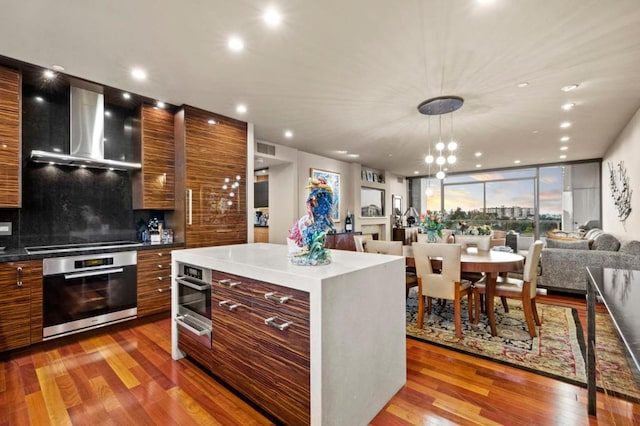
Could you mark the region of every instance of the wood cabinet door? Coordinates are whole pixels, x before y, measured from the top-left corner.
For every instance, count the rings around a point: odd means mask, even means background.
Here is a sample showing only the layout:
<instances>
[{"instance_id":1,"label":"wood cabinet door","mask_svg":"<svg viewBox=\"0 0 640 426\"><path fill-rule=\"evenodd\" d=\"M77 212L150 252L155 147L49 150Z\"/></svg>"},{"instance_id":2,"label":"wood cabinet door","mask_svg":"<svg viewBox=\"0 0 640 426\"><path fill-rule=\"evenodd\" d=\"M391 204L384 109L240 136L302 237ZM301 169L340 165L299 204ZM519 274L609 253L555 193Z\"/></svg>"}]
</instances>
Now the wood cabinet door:
<instances>
[{"instance_id":1,"label":"wood cabinet door","mask_svg":"<svg viewBox=\"0 0 640 426\"><path fill-rule=\"evenodd\" d=\"M171 256L170 249L163 250L140 250L137 254L137 316L141 317L164 312L169 312L171 308Z\"/></svg>"},{"instance_id":2,"label":"wood cabinet door","mask_svg":"<svg viewBox=\"0 0 640 426\"><path fill-rule=\"evenodd\" d=\"M141 156L142 170L135 175L133 182L133 209L148 209L171 210L175 209L175 155L174 132L174 117L169 111L144 104L141 109Z\"/></svg>"},{"instance_id":3,"label":"wood cabinet door","mask_svg":"<svg viewBox=\"0 0 640 426\"><path fill-rule=\"evenodd\" d=\"M26 346L42 340L42 272L41 261L30 261L28 262L9 262L0 264L0 351L8 350Z\"/></svg>"},{"instance_id":4,"label":"wood cabinet door","mask_svg":"<svg viewBox=\"0 0 640 426\"><path fill-rule=\"evenodd\" d=\"M0 207L21 207L21 163L20 159L21 147L21 76L19 71L0 67Z\"/></svg>"},{"instance_id":5,"label":"wood cabinet door","mask_svg":"<svg viewBox=\"0 0 640 426\"><path fill-rule=\"evenodd\" d=\"M233 119L186 106L184 110L184 178L186 197L186 218L185 244L187 248L247 243L247 207L246 203L247 187L246 169L247 155L247 124ZM210 124L210 120L214 120L216 124Z\"/></svg>"}]
</instances>

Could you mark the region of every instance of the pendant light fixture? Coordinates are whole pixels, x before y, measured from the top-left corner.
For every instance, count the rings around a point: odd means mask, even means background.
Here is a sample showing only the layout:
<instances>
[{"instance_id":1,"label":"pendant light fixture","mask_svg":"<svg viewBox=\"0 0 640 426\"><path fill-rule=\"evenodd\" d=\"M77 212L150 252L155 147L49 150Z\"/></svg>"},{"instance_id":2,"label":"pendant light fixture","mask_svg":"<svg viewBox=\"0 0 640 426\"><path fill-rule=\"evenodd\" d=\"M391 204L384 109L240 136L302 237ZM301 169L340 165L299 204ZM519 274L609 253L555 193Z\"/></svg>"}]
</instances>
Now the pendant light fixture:
<instances>
[{"instance_id":1,"label":"pendant light fixture","mask_svg":"<svg viewBox=\"0 0 640 426\"><path fill-rule=\"evenodd\" d=\"M463 98L455 96L441 96L426 100L416 107L420 113L430 116L435 115L439 115L439 137L434 149L439 153L435 159L431 152L431 143L429 142L428 149L428 153L425 159L429 169L429 177L431 173L431 165L434 161L439 168L435 178L443 179L446 175L442 168L446 164L455 164L457 160L455 153L458 147L458 143L454 140L453 133L453 112L461 108L464 102ZM450 139L447 145L442 141L442 115L451 113L450 122ZM430 139L430 120L429 122L429 141ZM427 192L430 189L428 185ZM448 154L444 151L448 150Z\"/></svg>"}]
</instances>

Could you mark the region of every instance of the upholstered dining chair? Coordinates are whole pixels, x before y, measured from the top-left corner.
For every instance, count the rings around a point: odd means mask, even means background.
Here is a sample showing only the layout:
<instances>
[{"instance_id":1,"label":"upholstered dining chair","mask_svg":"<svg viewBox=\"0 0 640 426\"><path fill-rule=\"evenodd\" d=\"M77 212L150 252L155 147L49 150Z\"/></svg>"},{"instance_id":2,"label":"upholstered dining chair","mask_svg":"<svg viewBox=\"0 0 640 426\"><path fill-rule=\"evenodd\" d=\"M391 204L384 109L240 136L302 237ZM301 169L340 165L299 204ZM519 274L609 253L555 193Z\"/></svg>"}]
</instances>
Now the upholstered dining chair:
<instances>
[{"instance_id":1,"label":"upholstered dining chair","mask_svg":"<svg viewBox=\"0 0 640 426\"><path fill-rule=\"evenodd\" d=\"M486 251L490 249L491 237L490 235L454 235L454 243L462 245L462 250L466 250L466 248L471 247L476 247L477 250Z\"/></svg>"},{"instance_id":2,"label":"upholstered dining chair","mask_svg":"<svg viewBox=\"0 0 640 426\"><path fill-rule=\"evenodd\" d=\"M461 279L461 246L457 244L435 243L414 243L412 246L419 284L422 294L418 294L418 311L417 326L422 329L424 318L424 299L427 298L427 313L431 313L432 298L452 300L454 304L454 311L455 333L458 338L462 338L461 323L461 300L466 294L468 301L468 319L472 321L472 291L471 282ZM434 273L431 264L432 257L438 257L442 259L442 268L439 274Z\"/></svg>"},{"instance_id":3,"label":"upholstered dining chair","mask_svg":"<svg viewBox=\"0 0 640 426\"><path fill-rule=\"evenodd\" d=\"M518 299L522 301L523 310L529 333L532 338L537 336L534 323L539 326L541 324L538 313L535 299L537 294L537 283L538 265L543 245L543 241L537 240L532 243L528 251L523 272L523 278L519 279L508 277L498 277L496 285L495 296L503 298L511 298ZM478 321L480 306L480 296L486 294L486 280L475 282L473 290L474 294L475 316L475 322Z\"/></svg>"},{"instance_id":4,"label":"upholstered dining chair","mask_svg":"<svg viewBox=\"0 0 640 426\"><path fill-rule=\"evenodd\" d=\"M372 241L373 239L371 234L366 234L362 235L353 235L354 240L357 253L358 252L364 252L364 245L365 245L367 241Z\"/></svg>"},{"instance_id":5,"label":"upholstered dining chair","mask_svg":"<svg viewBox=\"0 0 640 426\"><path fill-rule=\"evenodd\" d=\"M436 238L436 242L441 243L448 243L452 242L452 233L453 231L449 229L441 229L442 237L437 236ZM428 242L428 235L423 233L421 233L417 235L417 242L426 243Z\"/></svg>"},{"instance_id":6,"label":"upholstered dining chair","mask_svg":"<svg viewBox=\"0 0 640 426\"><path fill-rule=\"evenodd\" d=\"M371 240L367 240L363 250L368 253L373 253L394 255L401 256L403 255L402 241L391 241ZM407 269L405 272L406 298L408 295L410 288L417 286L418 284L416 273Z\"/></svg>"},{"instance_id":7,"label":"upholstered dining chair","mask_svg":"<svg viewBox=\"0 0 640 426\"><path fill-rule=\"evenodd\" d=\"M491 233L490 247L501 246L505 246L506 244L506 231L500 230L492 230Z\"/></svg>"}]
</instances>

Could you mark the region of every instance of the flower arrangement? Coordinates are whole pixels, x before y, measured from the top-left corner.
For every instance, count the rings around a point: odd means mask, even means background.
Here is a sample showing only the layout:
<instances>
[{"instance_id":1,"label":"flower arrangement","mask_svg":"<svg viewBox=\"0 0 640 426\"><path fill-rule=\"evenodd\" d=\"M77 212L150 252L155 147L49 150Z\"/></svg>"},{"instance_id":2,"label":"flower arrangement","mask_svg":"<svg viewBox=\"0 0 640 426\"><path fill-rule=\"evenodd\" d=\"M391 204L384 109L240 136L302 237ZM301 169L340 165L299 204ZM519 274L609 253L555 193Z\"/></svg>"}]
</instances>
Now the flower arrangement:
<instances>
[{"instance_id":1,"label":"flower arrangement","mask_svg":"<svg viewBox=\"0 0 640 426\"><path fill-rule=\"evenodd\" d=\"M490 225L486 224L485 225L473 226L468 227L468 229L466 233L470 235L490 235L491 233L491 229Z\"/></svg>"},{"instance_id":2,"label":"flower arrangement","mask_svg":"<svg viewBox=\"0 0 640 426\"><path fill-rule=\"evenodd\" d=\"M441 238L442 236L442 230L444 226L442 218L438 213L427 210L426 214L422 212L421 217L420 227L422 232L427 234L429 241L436 241L436 235Z\"/></svg>"}]
</instances>

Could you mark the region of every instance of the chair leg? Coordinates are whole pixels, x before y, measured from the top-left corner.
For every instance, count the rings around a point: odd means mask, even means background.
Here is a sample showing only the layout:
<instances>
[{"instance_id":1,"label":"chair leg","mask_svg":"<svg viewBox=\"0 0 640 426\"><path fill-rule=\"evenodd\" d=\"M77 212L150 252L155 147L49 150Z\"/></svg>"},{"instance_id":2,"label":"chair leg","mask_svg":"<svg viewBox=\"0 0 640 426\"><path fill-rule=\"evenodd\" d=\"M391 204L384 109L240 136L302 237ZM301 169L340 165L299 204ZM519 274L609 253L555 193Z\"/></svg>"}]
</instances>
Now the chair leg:
<instances>
[{"instance_id":1,"label":"chair leg","mask_svg":"<svg viewBox=\"0 0 640 426\"><path fill-rule=\"evenodd\" d=\"M422 329L423 327L424 315L424 302L425 296L419 293L418 298L418 307L417 324L416 324L418 328Z\"/></svg>"},{"instance_id":2,"label":"chair leg","mask_svg":"<svg viewBox=\"0 0 640 426\"><path fill-rule=\"evenodd\" d=\"M461 302L460 291L456 290L454 298L454 314L455 330L455 334L458 338L462 339L461 324Z\"/></svg>"},{"instance_id":3,"label":"chair leg","mask_svg":"<svg viewBox=\"0 0 640 426\"><path fill-rule=\"evenodd\" d=\"M485 295L485 293L480 293L480 309L482 313L486 313Z\"/></svg>"},{"instance_id":4,"label":"chair leg","mask_svg":"<svg viewBox=\"0 0 640 426\"><path fill-rule=\"evenodd\" d=\"M473 291L473 295L474 307L475 312L473 322L474 324L478 324L479 320L480 310L480 293L478 289L474 287Z\"/></svg>"},{"instance_id":5,"label":"chair leg","mask_svg":"<svg viewBox=\"0 0 640 426\"><path fill-rule=\"evenodd\" d=\"M473 295L473 291L471 287L470 286L467 290L467 297L468 317L468 322L471 323L474 321L473 316L473 299L474 301Z\"/></svg>"},{"instance_id":6,"label":"chair leg","mask_svg":"<svg viewBox=\"0 0 640 426\"><path fill-rule=\"evenodd\" d=\"M531 298L531 303L534 320L536 324L536 325L540 326L541 325L541 321L540 321L537 309L536 301L534 297L532 300Z\"/></svg>"},{"instance_id":7,"label":"chair leg","mask_svg":"<svg viewBox=\"0 0 640 426\"><path fill-rule=\"evenodd\" d=\"M432 299L431 297L427 297L427 312L430 316L432 309Z\"/></svg>"},{"instance_id":8,"label":"chair leg","mask_svg":"<svg viewBox=\"0 0 640 426\"><path fill-rule=\"evenodd\" d=\"M532 308L532 304L530 303L528 298L523 298L522 303L525 318L530 336L532 337L536 337L536 332L533 315Z\"/></svg>"},{"instance_id":9,"label":"chair leg","mask_svg":"<svg viewBox=\"0 0 640 426\"><path fill-rule=\"evenodd\" d=\"M507 302L507 298L503 296L502 295L501 300L505 313L508 313L509 311L509 307Z\"/></svg>"}]
</instances>

